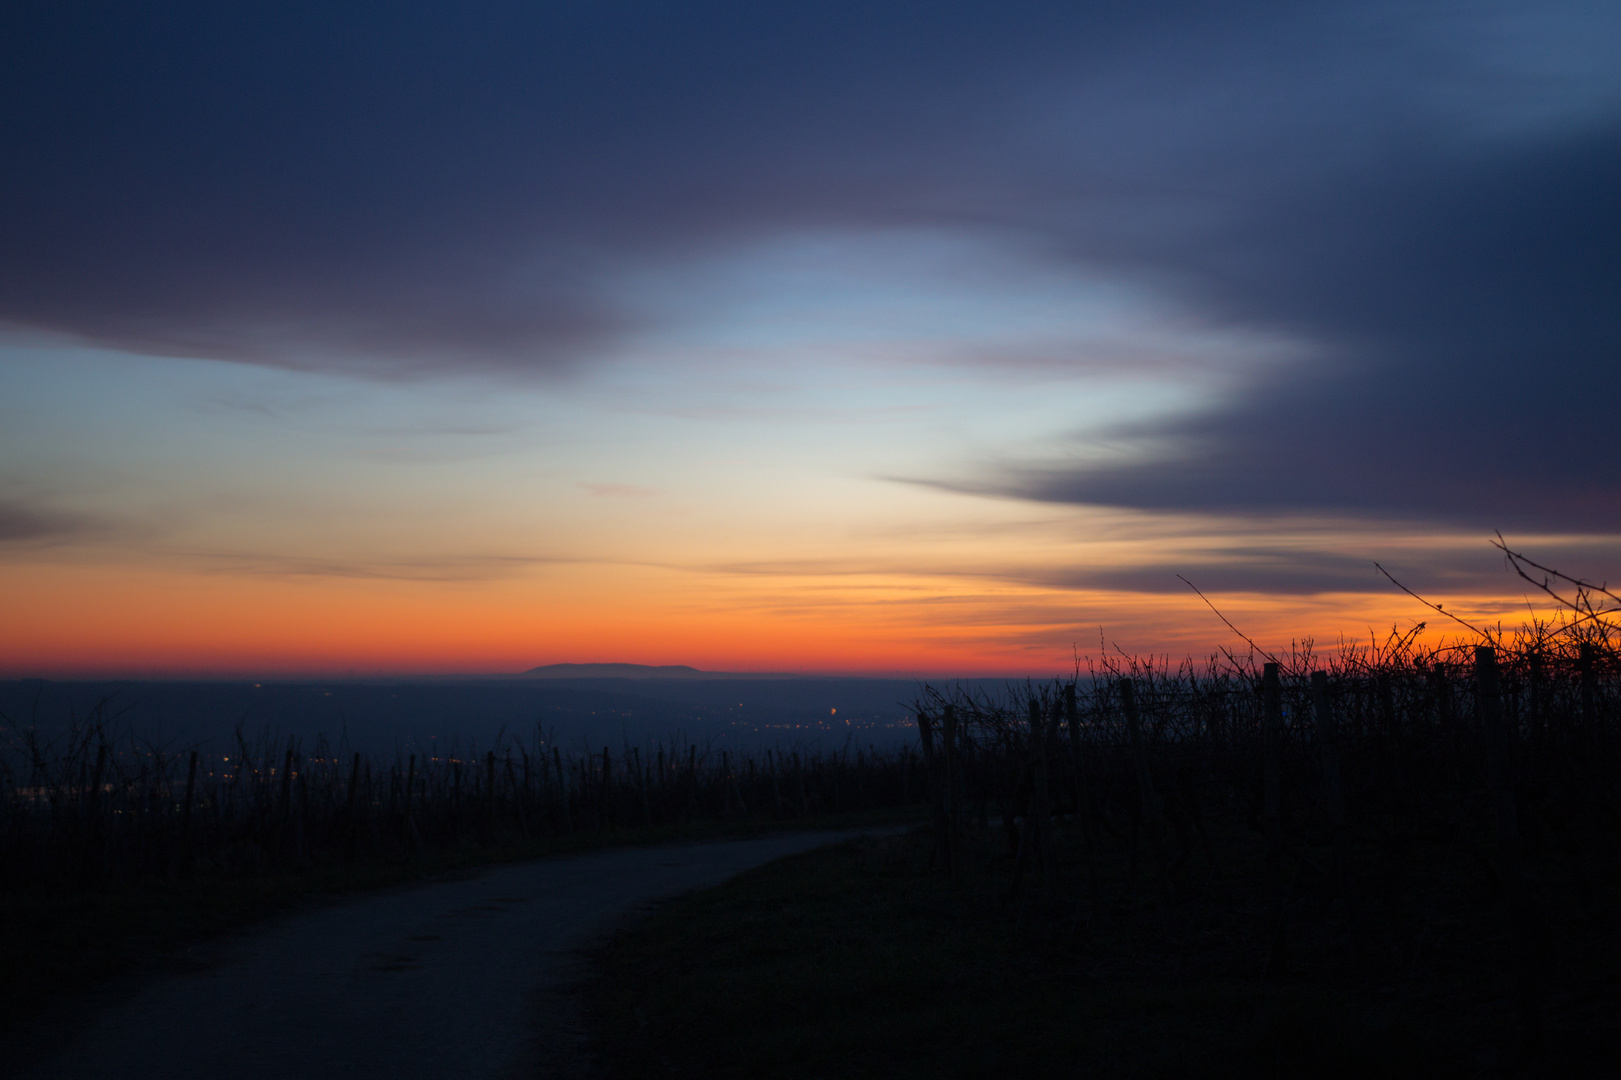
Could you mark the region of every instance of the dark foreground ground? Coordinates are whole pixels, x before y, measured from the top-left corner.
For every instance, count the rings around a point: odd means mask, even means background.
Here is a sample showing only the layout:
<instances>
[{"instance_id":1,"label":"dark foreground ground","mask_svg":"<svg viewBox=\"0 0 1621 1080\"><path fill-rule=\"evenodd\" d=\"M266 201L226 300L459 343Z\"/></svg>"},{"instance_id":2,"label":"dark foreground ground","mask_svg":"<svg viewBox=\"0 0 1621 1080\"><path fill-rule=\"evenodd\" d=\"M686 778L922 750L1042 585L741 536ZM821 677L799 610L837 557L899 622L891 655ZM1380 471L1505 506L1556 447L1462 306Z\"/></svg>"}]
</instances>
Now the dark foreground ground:
<instances>
[{"instance_id":1,"label":"dark foreground ground","mask_svg":"<svg viewBox=\"0 0 1621 1080\"><path fill-rule=\"evenodd\" d=\"M565 989L581 976L578 950L658 898L705 887L773 859L851 836L848 832L798 832L700 844L613 850L503 865L467 876L368 894L197 942L166 957L164 972L148 968L115 980L6 1034L5 1076L43 1077L354 1078L590 1076L597 1070Z\"/></svg>"},{"instance_id":2,"label":"dark foreground ground","mask_svg":"<svg viewBox=\"0 0 1621 1080\"><path fill-rule=\"evenodd\" d=\"M971 836L968 867L951 883L931 871L928 833L872 838L788 858L663 907L601 951L585 995L602 1068L615 1077L1275 1077L1387 1077L1616 1076L1621 1029L1612 900L1608 891L1582 924L1559 927L1563 938L1549 943L1544 1001L1549 1046L1535 1056L1525 1052L1511 986L1492 952L1469 944L1476 930L1442 904L1432 910L1419 953L1399 953L1373 922L1355 963L1301 918L1276 935L1265 911L1246 907L1243 838L1233 837L1228 861L1190 868L1191 888L1168 913L1159 907L1146 865L1133 890L1126 865L1104 867L1106 911L1094 915L1073 900L1044 901L1039 885L1017 899L1009 893L1007 847L998 833L984 829Z\"/></svg>"},{"instance_id":3,"label":"dark foreground ground","mask_svg":"<svg viewBox=\"0 0 1621 1080\"><path fill-rule=\"evenodd\" d=\"M129 981L194 965L186 958L222 935L244 932L261 923L346 902L380 891L468 878L497 865L576 857L610 848L671 846L758 838L788 832L827 832L896 827L917 819L915 807L829 815L813 820L697 820L657 826L591 831L424 852L405 859L364 858L321 865L270 866L257 873L230 874L217 868L190 873L83 884L66 881L0 889L0 1048L25 1039L42 1015L75 1016L112 979Z\"/></svg>"},{"instance_id":4,"label":"dark foreground ground","mask_svg":"<svg viewBox=\"0 0 1621 1080\"><path fill-rule=\"evenodd\" d=\"M1355 957L1307 916L1311 900L1297 874L1293 912L1280 931L1249 902L1245 836L1226 837L1226 859L1186 864L1167 909L1145 864L1134 881L1127 859L1102 865L1099 908L1075 902L1083 868L1061 842L1056 888L1033 876L1018 894L1009 889L1010 856L999 829L971 829L953 881L940 875L928 830L898 834L893 827L838 844L852 834L827 831L589 852L460 871L342 900L265 900L281 914L246 926L247 904L233 908L237 929L209 934L168 927L166 949L147 937L145 961L0 1033L6 1076L594 1077L1371 1076L1613 1076L1619 1028L1613 889L1597 887L1580 920L1561 922L1548 950L1543 1008L1549 1046L1527 1054L1509 983L1477 919L1491 920L1492 904L1462 907L1414 894L1418 952L1405 952L1370 913Z\"/></svg>"}]
</instances>

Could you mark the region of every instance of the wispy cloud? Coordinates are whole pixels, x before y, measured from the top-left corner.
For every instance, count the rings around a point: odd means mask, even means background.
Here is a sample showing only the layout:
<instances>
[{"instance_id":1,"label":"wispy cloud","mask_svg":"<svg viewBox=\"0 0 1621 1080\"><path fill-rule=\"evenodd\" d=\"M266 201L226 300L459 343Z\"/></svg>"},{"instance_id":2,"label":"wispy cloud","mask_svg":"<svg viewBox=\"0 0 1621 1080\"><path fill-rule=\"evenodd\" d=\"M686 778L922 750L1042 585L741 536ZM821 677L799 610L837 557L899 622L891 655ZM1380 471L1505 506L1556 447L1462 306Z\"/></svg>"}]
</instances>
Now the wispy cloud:
<instances>
[{"instance_id":1,"label":"wispy cloud","mask_svg":"<svg viewBox=\"0 0 1621 1080\"><path fill-rule=\"evenodd\" d=\"M164 552L164 557L203 572L253 577L298 578L322 578L443 583L492 581L512 577L539 566L573 563L585 560L539 556L459 555L412 557L350 557L221 551Z\"/></svg>"},{"instance_id":2,"label":"wispy cloud","mask_svg":"<svg viewBox=\"0 0 1621 1080\"><path fill-rule=\"evenodd\" d=\"M886 527L847 535L839 548L706 564L708 571L743 577L883 583L974 581L1074 593L1190 594L1184 577L1206 592L1263 596L1394 595L1388 580L1374 568L1379 562L1412 588L1443 595L1516 596L1526 591L1493 544L1493 534L1466 529L1417 528L1401 518L1269 510L1254 515L1045 508L1004 501L1005 513L893 522ZM1592 579L1621 580L1621 534L1512 533L1512 543L1560 566L1578 566Z\"/></svg>"}]
</instances>

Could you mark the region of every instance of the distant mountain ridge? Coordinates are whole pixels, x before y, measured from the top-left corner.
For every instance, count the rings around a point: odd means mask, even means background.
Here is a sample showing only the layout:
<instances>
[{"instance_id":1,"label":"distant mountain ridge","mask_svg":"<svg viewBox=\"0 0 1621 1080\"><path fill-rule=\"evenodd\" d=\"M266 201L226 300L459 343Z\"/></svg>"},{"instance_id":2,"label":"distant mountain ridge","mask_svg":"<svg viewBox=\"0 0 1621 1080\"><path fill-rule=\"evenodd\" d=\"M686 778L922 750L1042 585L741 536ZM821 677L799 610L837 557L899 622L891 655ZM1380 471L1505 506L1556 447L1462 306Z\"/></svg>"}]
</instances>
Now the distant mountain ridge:
<instances>
[{"instance_id":1,"label":"distant mountain ridge","mask_svg":"<svg viewBox=\"0 0 1621 1080\"><path fill-rule=\"evenodd\" d=\"M882 682L887 681L915 682L918 677L910 674L837 675L796 672L742 672L708 671L685 665L648 665L629 663L553 663L510 675L496 676L503 679L595 679L712 681L764 680L775 681L783 680L817 682L845 680Z\"/></svg>"},{"instance_id":2,"label":"distant mountain ridge","mask_svg":"<svg viewBox=\"0 0 1621 1080\"><path fill-rule=\"evenodd\" d=\"M670 665L656 666L626 663L558 663L535 667L522 673L526 676L541 678L617 678L640 679L675 679L717 677L725 674L705 672L687 665Z\"/></svg>"}]
</instances>

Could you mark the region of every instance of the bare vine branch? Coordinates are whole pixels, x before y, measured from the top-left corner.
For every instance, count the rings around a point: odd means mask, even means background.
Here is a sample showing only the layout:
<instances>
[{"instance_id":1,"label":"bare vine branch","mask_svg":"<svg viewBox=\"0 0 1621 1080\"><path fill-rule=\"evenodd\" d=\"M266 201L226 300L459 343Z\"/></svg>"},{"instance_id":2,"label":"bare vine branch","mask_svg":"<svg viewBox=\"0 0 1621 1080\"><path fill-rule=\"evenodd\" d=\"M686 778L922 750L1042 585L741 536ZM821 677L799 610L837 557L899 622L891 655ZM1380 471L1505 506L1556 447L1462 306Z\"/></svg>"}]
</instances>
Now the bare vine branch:
<instances>
[{"instance_id":1,"label":"bare vine branch","mask_svg":"<svg viewBox=\"0 0 1621 1080\"><path fill-rule=\"evenodd\" d=\"M1230 629L1249 644L1252 650L1259 653L1274 663L1278 663L1280 667L1284 666L1277 658L1256 644L1254 640L1250 638L1237 628L1191 581L1182 575L1175 575L1192 589L1199 597L1221 620Z\"/></svg>"},{"instance_id":2,"label":"bare vine branch","mask_svg":"<svg viewBox=\"0 0 1621 1080\"><path fill-rule=\"evenodd\" d=\"M1491 636L1454 614L1446 611L1440 605L1432 603L1404 585L1396 579L1376 561L1374 567L1399 589L1431 609L1457 622L1486 640L1491 641Z\"/></svg>"}]
</instances>

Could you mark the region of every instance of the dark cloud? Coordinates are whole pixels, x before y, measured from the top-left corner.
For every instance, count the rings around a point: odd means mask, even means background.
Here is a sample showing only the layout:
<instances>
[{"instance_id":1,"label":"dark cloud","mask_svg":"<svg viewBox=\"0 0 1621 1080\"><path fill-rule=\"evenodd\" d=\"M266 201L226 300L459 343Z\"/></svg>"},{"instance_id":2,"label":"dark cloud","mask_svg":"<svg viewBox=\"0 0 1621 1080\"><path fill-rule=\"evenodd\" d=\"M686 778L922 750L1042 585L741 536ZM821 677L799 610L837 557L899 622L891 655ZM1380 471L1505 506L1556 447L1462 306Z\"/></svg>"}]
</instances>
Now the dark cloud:
<instances>
[{"instance_id":1,"label":"dark cloud","mask_svg":"<svg viewBox=\"0 0 1621 1080\"><path fill-rule=\"evenodd\" d=\"M1455 161L1416 176L1380 177L1338 189L1305 193L1235 226L1227 263L1202 275L1198 286L1210 307L1230 317L1285 329L1323 346L1327 356L1315 366L1271 376L1215 412L1123 434L1155 449L1131 465L1097 468L1027 465L1011 468L993 488L1044 500L1157 508L1246 510L1362 508L1372 513L1439 518L1483 529L1557 526L1611 532L1621 527L1621 443L1606 434L1621 396L1621 134L1620 125L1581 137L1547 141L1507 159Z\"/></svg>"},{"instance_id":2,"label":"dark cloud","mask_svg":"<svg viewBox=\"0 0 1621 1080\"><path fill-rule=\"evenodd\" d=\"M136 6L93 13L70 5L17 8L0 23L0 128L12 167L0 172L0 321L73 333L126 348L301 366L350 366L385 375L459 364L540 369L573 363L640 320L606 285L627 258L702 248L797 227L1010 221L1049 231L1074 214L1076 164L1061 162L1074 138L1097 142L1099 155L1079 164L1085 186L1141 187L1142 175L1113 176L1108 159L1136 160L1144 131L1115 131L1098 112L1119 113L1112 85L1079 102L1079 122L1046 116L1091 76L1128 62L1129 83L1155 84L1179 68L1207 18L1189 3L1144 4L1125 17L1115 5L859 3L745 5L644 3L589 5L283 5L251 11L207 5Z\"/></svg>"},{"instance_id":3,"label":"dark cloud","mask_svg":"<svg viewBox=\"0 0 1621 1080\"><path fill-rule=\"evenodd\" d=\"M808 559L721 564L709 569L728 574L767 577L868 577L887 580L903 575L927 579L965 578L1000 581L1060 590L1103 590L1144 593L1190 593L1189 583L1205 592L1311 596L1330 593L1396 593L1395 585L1375 567L1376 560L1408 588L1436 595L1511 595L1522 588L1498 551L1485 541L1432 543L1418 550L1398 544L1383 546L1377 537L1362 536L1351 546L1328 530L1319 529L1313 542L1286 544L1260 539L1258 532L1217 546L1206 543L1178 551L1173 544L1126 562L1117 557L1090 563L1083 552L1070 563L1059 566L1030 563L984 563L968 568L913 559L901 564L890 560ZM1542 556L1592 579L1602 579L1621 559L1614 546L1562 543ZM1362 547L1363 553L1345 551L1346 546Z\"/></svg>"},{"instance_id":4,"label":"dark cloud","mask_svg":"<svg viewBox=\"0 0 1621 1080\"><path fill-rule=\"evenodd\" d=\"M976 126L978 77L1023 51L1037 18L989 12L955 21L929 5L640 5L282 5L261 10L140 6L92 13L69 6L15 9L0 27L0 123L10 163L0 180L0 318L139 349L298 365L356 364L383 374L451 363L556 367L636 322L597 287L616 257L639 250L838 216L892 216L941 159L940 143Z\"/></svg>"},{"instance_id":5,"label":"dark cloud","mask_svg":"<svg viewBox=\"0 0 1621 1080\"><path fill-rule=\"evenodd\" d=\"M1371 560L1322 551L1293 551L1257 547L1166 559L1149 565L1106 565L1012 575L1027 582L1068 589L1095 589L1153 593L1190 593L1188 582L1209 593L1249 592L1280 595L1383 592L1390 589L1389 582L1378 574ZM1434 583L1434 573L1425 573L1427 581L1413 587Z\"/></svg>"},{"instance_id":6,"label":"dark cloud","mask_svg":"<svg viewBox=\"0 0 1621 1080\"><path fill-rule=\"evenodd\" d=\"M1013 579L1062 588L1107 589L1131 592L1188 593L1190 583L1203 592L1309 596L1330 593L1397 593L1396 587L1376 568L1376 562L1409 589L1434 596L1500 596L1535 590L1517 580L1497 552L1484 543L1439 545L1417 552L1395 543L1375 557L1325 548L1287 547L1258 542L1197 551L1183 555L1169 554L1151 562L1128 565L1110 564L1008 574ZM1573 559L1588 572L1617 565L1617 552L1611 549L1562 550L1562 555ZM1362 540L1362 546L1378 549L1376 541Z\"/></svg>"},{"instance_id":7,"label":"dark cloud","mask_svg":"<svg viewBox=\"0 0 1621 1080\"><path fill-rule=\"evenodd\" d=\"M0 321L138 349L401 376L454 366L559 371L643 324L610 286L623 266L651 253L672 256L793 228L992 224L1031 236L1056 258L1156 289L1213 326L1291 335L1317 359L1271 373L1206 414L1131 433L1155 453L1127 467L1017 462L982 487L1026 498L1153 508L1236 510L1317 507L1494 527L1621 529L1621 443L1605 431L1621 394L1621 82L1612 74L1621 28L1608 5L1383 5L775 4L622 4L570 5L278 5L250 12L238 7L16 5L0 25Z\"/></svg>"},{"instance_id":8,"label":"dark cloud","mask_svg":"<svg viewBox=\"0 0 1621 1080\"><path fill-rule=\"evenodd\" d=\"M0 498L0 545L36 547L61 545L82 541L107 531L105 523L86 516L47 509L28 502Z\"/></svg>"}]
</instances>

